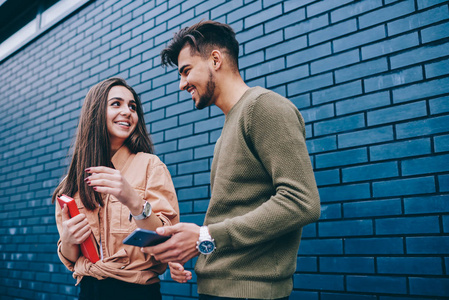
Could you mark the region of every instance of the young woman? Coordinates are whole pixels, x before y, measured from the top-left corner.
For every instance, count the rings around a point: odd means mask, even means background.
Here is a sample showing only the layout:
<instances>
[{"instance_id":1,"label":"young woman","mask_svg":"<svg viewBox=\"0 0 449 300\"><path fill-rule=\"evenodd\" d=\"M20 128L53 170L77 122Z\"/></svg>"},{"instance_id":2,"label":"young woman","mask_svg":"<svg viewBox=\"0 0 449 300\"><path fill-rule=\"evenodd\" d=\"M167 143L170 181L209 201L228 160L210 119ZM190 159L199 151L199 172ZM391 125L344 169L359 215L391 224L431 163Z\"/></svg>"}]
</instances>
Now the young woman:
<instances>
[{"instance_id":1,"label":"young woman","mask_svg":"<svg viewBox=\"0 0 449 300\"><path fill-rule=\"evenodd\" d=\"M122 244L123 239L138 227L153 230L160 226L171 225L179 222L179 211L175 190L169 173L166 167L153 153L153 146L146 130L141 102L135 91L122 78L110 78L99 83L90 89L83 104L72 159L68 173L53 193L53 201L62 193L74 198L81 214L70 219L66 205L62 208L56 202L56 220L60 238L58 242L58 255L63 264L72 272L77 284L81 283L80 299L161 299L158 275L165 271L166 265L155 260L151 255L143 253L140 248ZM100 256L99 262L93 263L82 255L79 244L88 238L93 233Z\"/></svg>"}]
</instances>

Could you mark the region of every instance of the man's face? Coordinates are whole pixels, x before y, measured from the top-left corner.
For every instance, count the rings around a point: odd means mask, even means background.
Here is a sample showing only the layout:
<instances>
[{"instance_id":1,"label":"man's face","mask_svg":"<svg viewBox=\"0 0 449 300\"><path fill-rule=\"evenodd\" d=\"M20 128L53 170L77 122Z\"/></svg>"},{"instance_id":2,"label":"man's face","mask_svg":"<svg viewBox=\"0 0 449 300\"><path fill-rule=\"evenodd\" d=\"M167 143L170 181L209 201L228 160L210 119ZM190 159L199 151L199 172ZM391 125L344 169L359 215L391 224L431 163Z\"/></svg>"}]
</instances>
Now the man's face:
<instances>
[{"instance_id":1,"label":"man's face","mask_svg":"<svg viewBox=\"0 0 449 300\"><path fill-rule=\"evenodd\" d=\"M214 92L215 94L215 78L209 64L212 62L208 59L202 58L199 54L191 55L190 45L186 45L180 52L178 58L178 68L180 75L180 89L185 90L190 93L197 109L202 109L214 103L215 99Z\"/></svg>"}]
</instances>

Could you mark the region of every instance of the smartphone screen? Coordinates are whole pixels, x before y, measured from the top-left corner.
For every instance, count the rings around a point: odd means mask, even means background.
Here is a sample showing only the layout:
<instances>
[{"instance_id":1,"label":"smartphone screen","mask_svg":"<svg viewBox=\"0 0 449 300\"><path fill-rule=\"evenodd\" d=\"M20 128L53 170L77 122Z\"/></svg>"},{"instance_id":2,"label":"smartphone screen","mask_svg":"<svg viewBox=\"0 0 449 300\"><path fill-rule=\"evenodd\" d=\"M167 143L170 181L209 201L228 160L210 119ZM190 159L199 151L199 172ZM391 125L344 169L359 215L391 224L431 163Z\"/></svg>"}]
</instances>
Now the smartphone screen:
<instances>
[{"instance_id":1,"label":"smartphone screen","mask_svg":"<svg viewBox=\"0 0 449 300\"><path fill-rule=\"evenodd\" d=\"M153 231L138 228L134 231L127 237L123 240L123 244L131 245L141 247L153 246L163 242L169 239L171 237L169 236L162 236Z\"/></svg>"}]
</instances>

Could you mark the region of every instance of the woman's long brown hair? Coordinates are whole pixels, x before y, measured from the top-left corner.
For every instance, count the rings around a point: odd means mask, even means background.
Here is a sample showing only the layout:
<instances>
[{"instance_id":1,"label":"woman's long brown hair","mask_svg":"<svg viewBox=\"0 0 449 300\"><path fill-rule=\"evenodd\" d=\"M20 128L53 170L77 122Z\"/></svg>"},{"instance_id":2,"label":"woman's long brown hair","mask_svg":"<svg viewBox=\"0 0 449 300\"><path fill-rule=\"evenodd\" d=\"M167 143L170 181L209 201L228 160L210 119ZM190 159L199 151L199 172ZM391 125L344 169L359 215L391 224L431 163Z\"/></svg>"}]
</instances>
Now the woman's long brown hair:
<instances>
[{"instance_id":1,"label":"woman's long brown hair","mask_svg":"<svg viewBox=\"0 0 449 300\"><path fill-rule=\"evenodd\" d=\"M122 86L128 89L133 95L136 102L136 110L138 117L138 122L134 131L127 139L124 143L133 153L141 152L154 153L153 145L146 129L141 101L133 88L128 85L124 79L118 78L109 78L97 84L91 88L86 96L81 112L75 143L73 147L73 155L67 176L63 179L54 192L52 202L61 194L66 194L73 197L76 192L79 192L80 198L85 207L89 210L94 210L98 205L103 206L104 202L100 193L96 192L83 181L88 175L85 171L86 168L94 166L103 166L112 167L111 158L110 143L106 120L107 104L107 99L110 89L115 86Z\"/></svg>"}]
</instances>

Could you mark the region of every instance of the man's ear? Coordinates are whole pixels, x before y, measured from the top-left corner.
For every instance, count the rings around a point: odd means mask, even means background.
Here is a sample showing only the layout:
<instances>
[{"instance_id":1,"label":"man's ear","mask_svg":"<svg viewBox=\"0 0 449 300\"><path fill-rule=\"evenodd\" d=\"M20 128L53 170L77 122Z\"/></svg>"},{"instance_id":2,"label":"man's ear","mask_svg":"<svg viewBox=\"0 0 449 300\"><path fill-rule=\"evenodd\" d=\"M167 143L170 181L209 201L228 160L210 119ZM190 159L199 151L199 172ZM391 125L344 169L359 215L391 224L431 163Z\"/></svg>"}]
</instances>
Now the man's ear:
<instances>
[{"instance_id":1,"label":"man's ear","mask_svg":"<svg viewBox=\"0 0 449 300\"><path fill-rule=\"evenodd\" d=\"M216 70L220 68L222 63L223 63L223 56L220 50L213 50L211 53L211 57L213 65L213 68Z\"/></svg>"}]
</instances>

